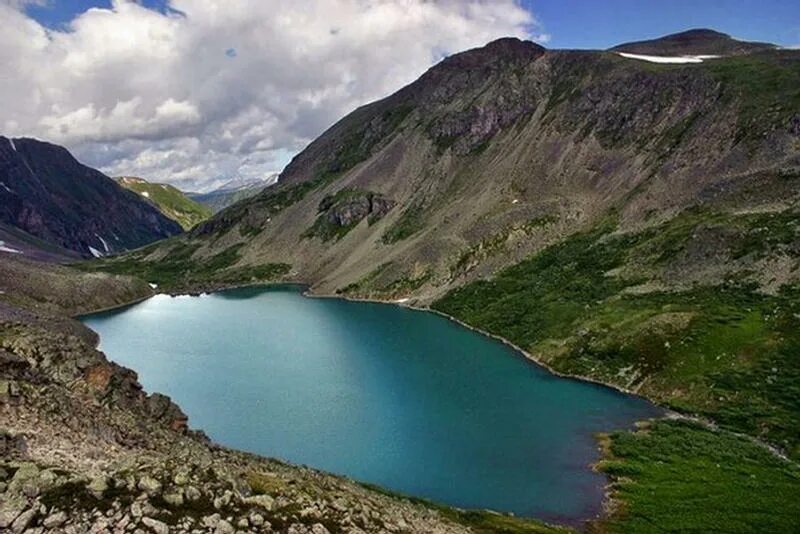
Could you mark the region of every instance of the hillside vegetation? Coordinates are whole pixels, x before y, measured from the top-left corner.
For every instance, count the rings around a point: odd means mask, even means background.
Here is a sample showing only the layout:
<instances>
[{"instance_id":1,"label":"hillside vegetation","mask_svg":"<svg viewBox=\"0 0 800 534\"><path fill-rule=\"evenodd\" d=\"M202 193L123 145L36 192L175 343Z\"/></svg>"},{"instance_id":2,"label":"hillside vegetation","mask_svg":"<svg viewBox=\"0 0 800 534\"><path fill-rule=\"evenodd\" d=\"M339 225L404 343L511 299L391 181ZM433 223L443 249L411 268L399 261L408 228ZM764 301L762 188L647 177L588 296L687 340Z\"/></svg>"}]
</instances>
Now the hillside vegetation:
<instances>
[{"instance_id":1,"label":"hillside vegetation","mask_svg":"<svg viewBox=\"0 0 800 534\"><path fill-rule=\"evenodd\" d=\"M188 230L210 217L212 213L211 209L191 199L185 194L173 186L166 184L150 183L140 178L130 177L121 177L116 179L119 184L128 189L137 193L151 202L166 216L179 223L184 230Z\"/></svg>"}]
</instances>

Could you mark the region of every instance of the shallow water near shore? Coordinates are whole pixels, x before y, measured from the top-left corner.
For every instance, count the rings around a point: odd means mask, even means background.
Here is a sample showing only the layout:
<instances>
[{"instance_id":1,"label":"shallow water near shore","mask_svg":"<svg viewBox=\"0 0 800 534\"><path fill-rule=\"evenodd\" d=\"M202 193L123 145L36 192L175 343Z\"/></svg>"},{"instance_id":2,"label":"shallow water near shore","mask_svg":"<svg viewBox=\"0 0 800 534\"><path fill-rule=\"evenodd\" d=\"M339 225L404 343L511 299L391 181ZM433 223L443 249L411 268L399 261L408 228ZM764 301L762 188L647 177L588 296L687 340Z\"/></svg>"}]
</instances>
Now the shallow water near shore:
<instances>
[{"instance_id":1,"label":"shallow water near shore","mask_svg":"<svg viewBox=\"0 0 800 534\"><path fill-rule=\"evenodd\" d=\"M136 371L146 391L169 394L188 415L192 428L200 428L220 444L325 470L400 492L466 508L483 508L571 523L600 514L605 478L588 467L599 458L594 433L629 427L636 421L662 413L648 402L598 385L557 377L502 343L461 326L438 315L384 304L304 297L298 287L280 286L230 290L199 297L159 296L125 308L82 317L82 321L101 335L101 348L109 358Z\"/></svg>"}]
</instances>

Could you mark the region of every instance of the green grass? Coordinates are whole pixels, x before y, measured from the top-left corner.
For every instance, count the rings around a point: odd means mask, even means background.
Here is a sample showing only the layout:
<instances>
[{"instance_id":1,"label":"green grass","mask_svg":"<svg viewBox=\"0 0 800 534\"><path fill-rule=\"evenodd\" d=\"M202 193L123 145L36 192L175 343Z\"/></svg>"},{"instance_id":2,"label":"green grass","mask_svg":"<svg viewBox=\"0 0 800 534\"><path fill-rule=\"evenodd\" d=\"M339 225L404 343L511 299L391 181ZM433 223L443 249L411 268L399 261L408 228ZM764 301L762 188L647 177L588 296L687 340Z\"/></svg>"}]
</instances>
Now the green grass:
<instances>
[{"instance_id":1,"label":"green grass","mask_svg":"<svg viewBox=\"0 0 800 534\"><path fill-rule=\"evenodd\" d=\"M213 256L201 259L194 256L200 245L177 240L172 245L167 256L157 261L146 260L147 253L152 252L153 246L123 256L106 258L75 265L86 271L98 271L135 276L158 285L160 289L169 290L191 289L195 286L212 285L227 285L278 280L289 272L291 266L281 263L269 263L260 265L234 266L240 259L239 252L243 244L234 245Z\"/></svg>"},{"instance_id":2,"label":"green grass","mask_svg":"<svg viewBox=\"0 0 800 534\"><path fill-rule=\"evenodd\" d=\"M598 466L613 478L613 497L622 502L621 510L599 523L598 530L615 533L684 532L744 533L761 532L797 532L800 527L800 469L797 465L780 459L764 448L746 439L724 432L712 431L689 422L673 421L656 421L637 433L619 432L611 435L606 457Z\"/></svg>"},{"instance_id":3,"label":"green grass","mask_svg":"<svg viewBox=\"0 0 800 534\"><path fill-rule=\"evenodd\" d=\"M737 99L739 109L738 128L737 139L755 138L776 127L787 127L789 117L800 108L800 57L795 51L772 51L731 57L705 62L703 68L708 69L713 77L723 84L726 96Z\"/></svg>"},{"instance_id":4,"label":"green grass","mask_svg":"<svg viewBox=\"0 0 800 534\"><path fill-rule=\"evenodd\" d=\"M573 236L486 280L475 282L451 292L433 304L433 308L514 342L560 372L589 377L637 391L677 409L710 417L725 428L751 434L783 448L794 458L800 458L800 333L800 290L788 286L778 295L761 294L752 283L743 282L744 274L711 287L698 286L685 290L635 293L624 291L649 279L652 273L682 256L693 235L705 226L723 224L732 229L729 249L754 261L765 255L786 253L785 247L794 237L795 214L734 216L696 213L684 215L660 227L637 234L612 234L612 224L604 224L592 231ZM761 239L750 239L755 230Z\"/></svg>"},{"instance_id":5,"label":"green grass","mask_svg":"<svg viewBox=\"0 0 800 534\"><path fill-rule=\"evenodd\" d=\"M209 208L189 198L182 192L171 185L150 183L143 180L127 178L120 178L116 181L122 186L143 196L156 205L163 214L179 223L184 230L188 230L210 217L212 213Z\"/></svg>"}]
</instances>

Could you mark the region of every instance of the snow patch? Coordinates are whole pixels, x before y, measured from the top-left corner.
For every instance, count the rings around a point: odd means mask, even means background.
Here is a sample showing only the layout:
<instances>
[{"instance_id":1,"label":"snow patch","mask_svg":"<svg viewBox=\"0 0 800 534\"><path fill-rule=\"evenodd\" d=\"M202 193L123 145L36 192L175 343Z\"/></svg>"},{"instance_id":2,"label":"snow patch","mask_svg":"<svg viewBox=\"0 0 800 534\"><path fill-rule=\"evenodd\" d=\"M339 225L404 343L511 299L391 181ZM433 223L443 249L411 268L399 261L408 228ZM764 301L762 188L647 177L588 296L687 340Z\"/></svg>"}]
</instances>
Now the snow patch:
<instances>
[{"instance_id":1,"label":"snow patch","mask_svg":"<svg viewBox=\"0 0 800 534\"><path fill-rule=\"evenodd\" d=\"M101 242L103 246L106 253L111 252L107 243L99 234L95 234L96 236Z\"/></svg>"},{"instance_id":2,"label":"snow patch","mask_svg":"<svg viewBox=\"0 0 800 534\"><path fill-rule=\"evenodd\" d=\"M150 198L150 196L149 192L145 191L141 192L141 195L147 198Z\"/></svg>"},{"instance_id":3,"label":"snow patch","mask_svg":"<svg viewBox=\"0 0 800 534\"><path fill-rule=\"evenodd\" d=\"M0 186L1 186L7 191L11 193L14 193L14 191L8 187L5 183L1 182L0 181Z\"/></svg>"},{"instance_id":4,"label":"snow patch","mask_svg":"<svg viewBox=\"0 0 800 534\"><path fill-rule=\"evenodd\" d=\"M149 283L149 285L152 289L156 289L158 286L157 284L153 283Z\"/></svg>"},{"instance_id":5,"label":"snow patch","mask_svg":"<svg viewBox=\"0 0 800 534\"><path fill-rule=\"evenodd\" d=\"M400 304L408 302L411 299L407 298L403 298L393 301L396 303Z\"/></svg>"},{"instance_id":6,"label":"snow patch","mask_svg":"<svg viewBox=\"0 0 800 534\"><path fill-rule=\"evenodd\" d=\"M5 252L18 254L22 254L22 251L6 245L4 241L0 240L0 251Z\"/></svg>"},{"instance_id":7,"label":"snow patch","mask_svg":"<svg viewBox=\"0 0 800 534\"><path fill-rule=\"evenodd\" d=\"M12 149L12 150L16 152L17 150L13 139L9 138L10 145Z\"/></svg>"},{"instance_id":8,"label":"snow patch","mask_svg":"<svg viewBox=\"0 0 800 534\"><path fill-rule=\"evenodd\" d=\"M103 253L93 247L89 246L89 250L94 257L97 258L103 257Z\"/></svg>"},{"instance_id":9,"label":"snow patch","mask_svg":"<svg viewBox=\"0 0 800 534\"><path fill-rule=\"evenodd\" d=\"M722 56L714 55L698 55L676 56L658 56L635 54L620 52L619 55L626 58L646 61L654 63L673 64L701 63L705 60L718 58Z\"/></svg>"}]
</instances>

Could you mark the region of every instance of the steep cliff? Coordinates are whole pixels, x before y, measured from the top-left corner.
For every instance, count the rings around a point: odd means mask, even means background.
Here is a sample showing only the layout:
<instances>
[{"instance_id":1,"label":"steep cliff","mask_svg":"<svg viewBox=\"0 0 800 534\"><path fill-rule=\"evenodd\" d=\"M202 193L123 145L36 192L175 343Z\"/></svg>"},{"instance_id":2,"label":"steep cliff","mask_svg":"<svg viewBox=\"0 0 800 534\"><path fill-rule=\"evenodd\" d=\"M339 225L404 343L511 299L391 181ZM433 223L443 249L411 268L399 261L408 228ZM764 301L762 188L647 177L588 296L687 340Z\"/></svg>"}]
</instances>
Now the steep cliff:
<instances>
[{"instance_id":1,"label":"steep cliff","mask_svg":"<svg viewBox=\"0 0 800 534\"><path fill-rule=\"evenodd\" d=\"M82 165L63 147L27 138L15 139L0 137L0 221L24 231L37 238L88 257L131 249L180 233L182 228L174 221L164 216L152 205L134 193L126 190L98 171Z\"/></svg>"}]
</instances>

